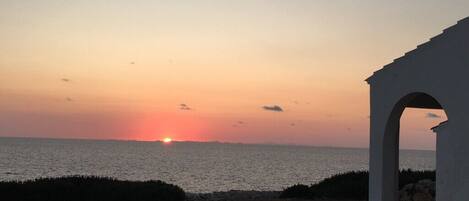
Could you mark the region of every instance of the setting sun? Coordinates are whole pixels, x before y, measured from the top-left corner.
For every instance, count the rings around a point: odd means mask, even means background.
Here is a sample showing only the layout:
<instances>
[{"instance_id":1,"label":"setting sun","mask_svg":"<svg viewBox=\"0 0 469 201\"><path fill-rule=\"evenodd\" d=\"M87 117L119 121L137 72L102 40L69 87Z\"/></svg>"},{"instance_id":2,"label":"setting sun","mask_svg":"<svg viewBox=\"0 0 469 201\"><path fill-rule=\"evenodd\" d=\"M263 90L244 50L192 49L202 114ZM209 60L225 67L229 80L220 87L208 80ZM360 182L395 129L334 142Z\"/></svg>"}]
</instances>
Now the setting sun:
<instances>
[{"instance_id":1,"label":"setting sun","mask_svg":"<svg viewBox=\"0 0 469 201\"><path fill-rule=\"evenodd\" d=\"M167 137L163 139L163 142L166 143L171 143L172 141L172 139L168 137Z\"/></svg>"}]
</instances>

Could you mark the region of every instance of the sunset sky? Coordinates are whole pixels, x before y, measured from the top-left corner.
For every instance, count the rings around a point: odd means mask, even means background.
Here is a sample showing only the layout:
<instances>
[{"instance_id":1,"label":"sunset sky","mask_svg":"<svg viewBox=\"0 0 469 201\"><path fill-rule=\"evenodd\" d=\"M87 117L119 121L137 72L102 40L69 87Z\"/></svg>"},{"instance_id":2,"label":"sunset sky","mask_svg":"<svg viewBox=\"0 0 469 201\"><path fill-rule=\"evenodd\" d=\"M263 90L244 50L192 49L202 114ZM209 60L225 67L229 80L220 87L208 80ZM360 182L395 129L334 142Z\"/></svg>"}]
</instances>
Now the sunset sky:
<instances>
[{"instance_id":1,"label":"sunset sky","mask_svg":"<svg viewBox=\"0 0 469 201\"><path fill-rule=\"evenodd\" d=\"M179 140L238 142L249 143L298 144L324 146L367 147L369 136L369 88L364 80L376 70L465 17L469 16L469 1L413 0L398 1L354 0L333 1L325 0L296 1L290 0L183 1L117 0L111 1L91 0L87 1L45 0L26 1L2 0L0 6L0 136L142 140L160 140L167 137ZM401 148L434 149L436 136L429 129L446 118L443 111L421 110L406 110L402 120Z\"/></svg>"}]
</instances>

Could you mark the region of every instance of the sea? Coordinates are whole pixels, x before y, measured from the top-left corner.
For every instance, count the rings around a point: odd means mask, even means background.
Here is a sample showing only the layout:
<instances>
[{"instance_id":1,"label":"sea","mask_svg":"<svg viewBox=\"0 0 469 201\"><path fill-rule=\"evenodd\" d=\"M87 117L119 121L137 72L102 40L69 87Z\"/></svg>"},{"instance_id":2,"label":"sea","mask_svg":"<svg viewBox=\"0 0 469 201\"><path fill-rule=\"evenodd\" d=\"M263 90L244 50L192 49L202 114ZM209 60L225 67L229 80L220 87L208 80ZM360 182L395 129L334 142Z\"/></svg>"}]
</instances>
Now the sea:
<instances>
[{"instance_id":1,"label":"sea","mask_svg":"<svg viewBox=\"0 0 469 201\"><path fill-rule=\"evenodd\" d=\"M318 182L332 175L349 171L368 170L368 149L356 148L338 148L288 145L242 144L211 142L172 142L168 144L157 142L98 140L11 138L0 138L0 180L28 180L43 177L56 177L70 175L94 175L112 177L125 180L160 180L180 186L187 192L200 193L234 190L253 190L274 191L283 189L294 184L310 184ZM435 169L435 151L407 150L400 150L400 168L419 170L430 170Z\"/></svg>"}]
</instances>

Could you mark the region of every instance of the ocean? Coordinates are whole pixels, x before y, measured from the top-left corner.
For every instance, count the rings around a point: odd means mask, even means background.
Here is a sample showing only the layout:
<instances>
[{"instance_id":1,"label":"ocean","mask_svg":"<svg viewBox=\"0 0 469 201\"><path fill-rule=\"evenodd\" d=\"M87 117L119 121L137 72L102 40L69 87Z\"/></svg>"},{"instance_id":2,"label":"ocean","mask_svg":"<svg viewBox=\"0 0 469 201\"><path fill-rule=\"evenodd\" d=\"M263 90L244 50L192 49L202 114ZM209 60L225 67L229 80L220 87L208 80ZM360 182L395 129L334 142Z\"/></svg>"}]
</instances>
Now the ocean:
<instances>
[{"instance_id":1,"label":"ocean","mask_svg":"<svg viewBox=\"0 0 469 201\"><path fill-rule=\"evenodd\" d=\"M336 148L286 145L269 145L235 144L211 142L174 142L167 144L155 142L97 140L41 139L24 138L0 138L0 180L26 180L41 177L54 177L68 175L97 175L129 180L159 180L178 185L188 192L206 192L234 190L281 190L286 187L297 183L306 184L315 183L334 174L355 170L366 170L368 166L368 149L352 148ZM400 167L422 170L435 169L435 151L402 150L400 154Z\"/></svg>"}]
</instances>

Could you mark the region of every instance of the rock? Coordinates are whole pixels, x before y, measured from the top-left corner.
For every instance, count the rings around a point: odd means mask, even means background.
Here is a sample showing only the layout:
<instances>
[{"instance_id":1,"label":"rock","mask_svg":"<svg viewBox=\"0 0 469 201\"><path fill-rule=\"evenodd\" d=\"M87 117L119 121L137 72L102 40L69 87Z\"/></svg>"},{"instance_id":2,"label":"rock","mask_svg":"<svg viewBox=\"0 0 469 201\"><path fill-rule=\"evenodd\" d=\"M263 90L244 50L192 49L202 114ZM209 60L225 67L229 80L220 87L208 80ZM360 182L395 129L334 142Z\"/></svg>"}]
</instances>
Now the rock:
<instances>
[{"instance_id":1,"label":"rock","mask_svg":"<svg viewBox=\"0 0 469 201\"><path fill-rule=\"evenodd\" d=\"M430 180L421 180L416 183L412 184L408 184L403 187L399 192L400 201L435 201L435 182Z\"/></svg>"}]
</instances>

